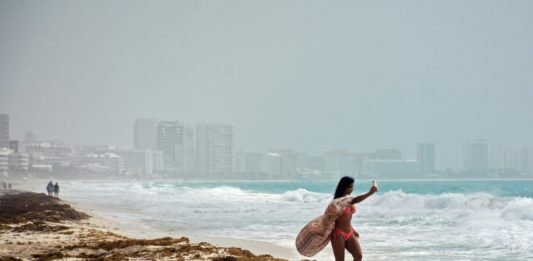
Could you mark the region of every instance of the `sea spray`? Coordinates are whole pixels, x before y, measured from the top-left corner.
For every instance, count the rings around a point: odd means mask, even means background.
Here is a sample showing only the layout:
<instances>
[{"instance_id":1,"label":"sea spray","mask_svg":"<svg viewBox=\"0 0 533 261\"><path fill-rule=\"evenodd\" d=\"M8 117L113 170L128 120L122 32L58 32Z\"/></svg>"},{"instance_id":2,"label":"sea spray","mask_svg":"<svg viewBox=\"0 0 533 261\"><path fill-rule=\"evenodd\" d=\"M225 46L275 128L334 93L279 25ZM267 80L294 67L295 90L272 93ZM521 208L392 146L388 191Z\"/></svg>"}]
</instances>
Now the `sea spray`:
<instances>
[{"instance_id":1,"label":"sea spray","mask_svg":"<svg viewBox=\"0 0 533 261\"><path fill-rule=\"evenodd\" d=\"M533 253L533 216L532 181L501 182L481 181L470 182L460 181L425 182L417 181L410 182L404 181L393 182L381 181L380 191L358 206L358 210L351 223L358 229L366 256L370 259L401 260L428 260L432 259L447 260L526 260L528 253ZM63 196L70 201L90 204L104 216L163 231L176 236L186 230L203 235L267 241L286 247L293 247L294 238L301 226L322 213L333 196L334 182L241 182L217 183L158 181L154 182L73 182L64 185ZM371 182L358 181L354 195L366 192L370 188ZM321 259L328 258L327 249L324 256L316 257Z\"/></svg>"}]
</instances>

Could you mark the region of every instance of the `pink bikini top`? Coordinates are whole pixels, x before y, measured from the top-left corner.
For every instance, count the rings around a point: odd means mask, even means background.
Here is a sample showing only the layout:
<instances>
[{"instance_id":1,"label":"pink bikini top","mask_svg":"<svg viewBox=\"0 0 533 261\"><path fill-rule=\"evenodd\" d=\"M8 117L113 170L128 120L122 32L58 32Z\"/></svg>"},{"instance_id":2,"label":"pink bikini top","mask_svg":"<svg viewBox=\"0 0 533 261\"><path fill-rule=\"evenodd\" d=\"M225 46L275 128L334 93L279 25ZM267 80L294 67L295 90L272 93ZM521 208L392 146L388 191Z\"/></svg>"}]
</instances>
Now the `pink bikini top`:
<instances>
[{"instance_id":1,"label":"pink bikini top","mask_svg":"<svg viewBox=\"0 0 533 261\"><path fill-rule=\"evenodd\" d=\"M344 209L344 212L349 215L350 214L352 214L356 212L356 209L354 205L350 206L352 207L348 207Z\"/></svg>"}]
</instances>

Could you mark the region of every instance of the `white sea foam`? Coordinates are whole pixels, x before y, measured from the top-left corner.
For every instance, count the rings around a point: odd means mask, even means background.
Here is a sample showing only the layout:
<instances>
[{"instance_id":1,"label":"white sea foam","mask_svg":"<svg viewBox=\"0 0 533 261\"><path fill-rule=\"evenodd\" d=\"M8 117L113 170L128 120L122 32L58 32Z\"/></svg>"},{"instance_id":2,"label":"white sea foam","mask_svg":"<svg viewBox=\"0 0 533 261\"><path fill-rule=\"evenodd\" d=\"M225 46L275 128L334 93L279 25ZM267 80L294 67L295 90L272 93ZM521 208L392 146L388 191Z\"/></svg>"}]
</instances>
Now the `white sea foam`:
<instances>
[{"instance_id":1,"label":"white sea foam","mask_svg":"<svg viewBox=\"0 0 533 261\"><path fill-rule=\"evenodd\" d=\"M437 253L445 253L453 259L489 260L507 257L510 253L523 260L533 249L533 198L503 197L487 193L445 193L437 195L407 193L398 190L378 193L357 206L358 211L351 222L361 235L365 248L373 259L380 259L380 254L372 257L372 253L396 253L384 255L390 259L417 260L413 256L421 256L420 260L427 260ZM65 187L64 196L69 200L87 202L105 208L109 216L116 215L123 217L124 208L135 213L126 215L133 222L144 222L143 225L177 233L186 230L196 231L205 235L251 239L266 241L293 248L296 233L309 221L322 213L331 199L331 194L313 192L302 188L278 193L268 193L228 186L176 183L75 183Z\"/></svg>"},{"instance_id":2,"label":"white sea foam","mask_svg":"<svg viewBox=\"0 0 533 261\"><path fill-rule=\"evenodd\" d=\"M529 198L500 197L485 193L474 193L470 194L450 193L435 195L408 194L401 191L391 191L369 199L365 204L369 205L368 215L372 215L374 211L383 214L397 215L399 213L424 213L428 214L435 213L443 216L462 214L458 217L466 220L470 216L477 218L477 213L482 213L485 218L490 217L500 218L504 221L521 220L528 220L533 221L533 199Z\"/></svg>"},{"instance_id":3,"label":"white sea foam","mask_svg":"<svg viewBox=\"0 0 533 261\"><path fill-rule=\"evenodd\" d=\"M330 199L331 196L325 194L313 192L301 188L293 191L288 191L282 194L280 198L281 200L289 202L302 203L321 202Z\"/></svg>"}]
</instances>

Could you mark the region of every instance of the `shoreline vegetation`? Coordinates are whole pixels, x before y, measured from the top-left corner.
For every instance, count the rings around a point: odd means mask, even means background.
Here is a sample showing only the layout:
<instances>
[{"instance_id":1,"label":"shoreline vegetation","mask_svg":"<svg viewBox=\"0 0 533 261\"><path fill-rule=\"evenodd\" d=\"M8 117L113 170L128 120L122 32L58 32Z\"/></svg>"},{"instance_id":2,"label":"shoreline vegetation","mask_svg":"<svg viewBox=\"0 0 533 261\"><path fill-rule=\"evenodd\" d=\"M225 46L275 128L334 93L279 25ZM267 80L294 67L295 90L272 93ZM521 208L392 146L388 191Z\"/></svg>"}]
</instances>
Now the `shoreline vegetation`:
<instances>
[{"instance_id":1,"label":"shoreline vegetation","mask_svg":"<svg viewBox=\"0 0 533 261\"><path fill-rule=\"evenodd\" d=\"M220 261L243 260L285 261L270 255L256 255L248 250L236 247L218 247L206 242L192 243L190 239L186 237L175 238L169 237L150 239L138 239L122 235L109 228L109 224L103 223L96 218L79 211L57 198L48 196L43 193L38 193L12 190L0 192L0 260L54 260L58 259L79 260L212 260Z\"/></svg>"}]
</instances>

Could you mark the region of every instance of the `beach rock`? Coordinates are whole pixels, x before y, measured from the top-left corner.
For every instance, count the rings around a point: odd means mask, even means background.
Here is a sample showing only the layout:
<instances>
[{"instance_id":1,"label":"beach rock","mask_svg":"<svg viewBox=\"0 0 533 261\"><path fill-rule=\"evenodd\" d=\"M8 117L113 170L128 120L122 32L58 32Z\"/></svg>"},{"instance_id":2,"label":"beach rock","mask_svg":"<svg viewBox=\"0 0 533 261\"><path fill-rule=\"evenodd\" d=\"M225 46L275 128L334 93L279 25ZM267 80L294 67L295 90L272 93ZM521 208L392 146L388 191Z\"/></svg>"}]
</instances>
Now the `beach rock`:
<instances>
[{"instance_id":1,"label":"beach rock","mask_svg":"<svg viewBox=\"0 0 533 261\"><path fill-rule=\"evenodd\" d=\"M82 220L90 217L89 215L75 210L57 198L48 196L43 193L24 192L18 193L7 194L0 196L0 225L33 222L40 222L44 221L53 222L59 222L67 220Z\"/></svg>"}]
</instances>

